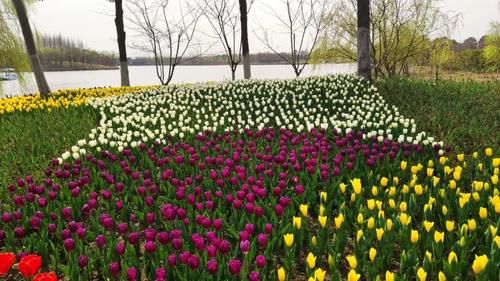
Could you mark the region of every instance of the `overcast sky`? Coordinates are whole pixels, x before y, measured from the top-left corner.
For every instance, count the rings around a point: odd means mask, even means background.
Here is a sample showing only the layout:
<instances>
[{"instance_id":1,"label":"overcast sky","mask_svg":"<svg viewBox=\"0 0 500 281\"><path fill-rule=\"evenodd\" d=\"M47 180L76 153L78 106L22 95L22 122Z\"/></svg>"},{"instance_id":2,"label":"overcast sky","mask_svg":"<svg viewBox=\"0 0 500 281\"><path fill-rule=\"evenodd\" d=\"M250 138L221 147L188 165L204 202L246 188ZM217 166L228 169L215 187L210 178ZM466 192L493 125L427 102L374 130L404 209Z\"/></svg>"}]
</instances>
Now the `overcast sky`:
<instances>
[{"instance_id":1,"label":"overcast sky","mask_svg":"<svg viewBox=\"0 0 500 281\"><path fill-rule=\"evenodd\" d=\"M113 19L114 4L106 0L47 0L37 3L32 13L32 20L37 30L45 34L61 34L65 36L83 41L86 46L95 50L117 52L116 41L116 33ZM497 0L442 0L442 5L445 9L457 12L462 15L462 23L457 27L453 37L460 41L471 36L479 38L489 30L489 22L500 19L500 11ZM271 26L273 22L272 16L268 13L269 9L262 3L267 3L273 6L281 2L277 0L257 0L257 4L252 9L249 21L250 27L250 47L252 52L266 51L265 46L255 37L262 26ZM273 34L273 41L277 44L286 40L283 35ZM140 53L131 49L128 55L133 56ZM135 39L129 38L129 43ZM281 50L285 49L283 44Z\"/></svg>"}]
</instances>

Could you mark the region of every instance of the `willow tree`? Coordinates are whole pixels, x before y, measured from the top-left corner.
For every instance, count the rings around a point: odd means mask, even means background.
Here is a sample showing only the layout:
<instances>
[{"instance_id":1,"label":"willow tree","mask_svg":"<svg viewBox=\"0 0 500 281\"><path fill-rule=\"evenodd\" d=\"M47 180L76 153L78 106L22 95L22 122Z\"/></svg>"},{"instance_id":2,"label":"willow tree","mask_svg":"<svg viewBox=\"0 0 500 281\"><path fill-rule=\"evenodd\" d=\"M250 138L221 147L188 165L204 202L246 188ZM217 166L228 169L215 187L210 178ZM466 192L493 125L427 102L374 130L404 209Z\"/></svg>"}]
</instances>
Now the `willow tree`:
<instances>
[{"instance_id":1,"label":"willow tree","mask_svg":"<svg viewBox=\"0 0 500 281\"><path fill-rule=\"evenodd\" d=\"M485 44L485 48L483 50L483 56L487 70L487 71L496 72L500 71L500 22L493 22L491 27L491 31L489 33L486 38Z\"/></svg>"},{"instance_id":2,"label":"willow tree","mask_svg":"<svg viewBox=\"0 0 500 281\"><path fill-rule=\"evenodd\" d=\"M11 0L18 19L19 23L23 36L26 48L30 61L32 70L35 76L36 82L40 93L42 97L47 97L50 91L47 81L44 74L38 54L34 38L29 21L27 13L26 6L23 0Z\"/></svg>"},{"instance_id":3,"label":"willow tree","mask_svg":"<svg viewBox=\"0 0 500 281\"><path fill-rule=\"evenodd\" d=\"M409 65L417 62L417 58L421 57L426 51L426 45L429 38L438 37L449 32L456 24L458 19L457 15L444 12L438 0L370 0L370 57L375 77L382 75L389 76L409 73ZM357 61L358 25L357 19L358 7L358 0L337 0L335 12L327 37L329 51L336 61Z\"/></svg>"}]
</instances>

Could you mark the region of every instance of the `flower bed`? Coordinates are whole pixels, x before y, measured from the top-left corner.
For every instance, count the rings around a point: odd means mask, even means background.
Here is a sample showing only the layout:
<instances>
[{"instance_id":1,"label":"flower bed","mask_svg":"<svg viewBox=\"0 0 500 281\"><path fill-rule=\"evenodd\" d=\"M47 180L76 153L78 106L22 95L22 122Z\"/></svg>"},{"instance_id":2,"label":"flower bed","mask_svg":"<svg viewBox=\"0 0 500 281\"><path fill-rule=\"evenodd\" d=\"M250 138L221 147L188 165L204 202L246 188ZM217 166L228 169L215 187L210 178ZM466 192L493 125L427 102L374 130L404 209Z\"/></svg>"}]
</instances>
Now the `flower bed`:
<instances>
[{"instance_id":1,"label":"flower bed","mask_svg":"<svg viewBox=\"0 0 500 281\"><path fill-rule=\"evenodd\" d=\"M115 88L103 88L83 89L59 90L52 93L50 97L46 99L42 98L39 94L33 95L18 96L4 99L0 99L0 115L15 112L29 112L35 110L50 110L58 108L63 108L79 106L88 103L91 98L100 98L121 95L138 91L151 89L154 87L119 87Z\"/></svg>"},{"instance_id":2,"label":"flower bed","mask_svg":"<svg viewBox=\"0 0 500 281\"><path fill-rule=\"evenodd\" d=\"M187 280L197 278L207 280L393 280L463 280L470 279L495 280L499 273L500 255L500 238L498 234L500 203L498 178L500 161L489 148L481 153L453 156L439 143L417 131L411 120L401 116L381 99L374 88L367 88L354 77L343 76L287 81L263 81L203 86L174 86L134 96L126 95L93 101L92 105L102 110L100 126L59 159L54 159L45 171L46 177L39 182L27 175L8 186L1 209L0 251L25 255L33 252L43 257L42 271L53 271L71 280L96 280L100 278L115 280ZM19 273L10 269L11 277Z\"/></svg>"}]
</instances>

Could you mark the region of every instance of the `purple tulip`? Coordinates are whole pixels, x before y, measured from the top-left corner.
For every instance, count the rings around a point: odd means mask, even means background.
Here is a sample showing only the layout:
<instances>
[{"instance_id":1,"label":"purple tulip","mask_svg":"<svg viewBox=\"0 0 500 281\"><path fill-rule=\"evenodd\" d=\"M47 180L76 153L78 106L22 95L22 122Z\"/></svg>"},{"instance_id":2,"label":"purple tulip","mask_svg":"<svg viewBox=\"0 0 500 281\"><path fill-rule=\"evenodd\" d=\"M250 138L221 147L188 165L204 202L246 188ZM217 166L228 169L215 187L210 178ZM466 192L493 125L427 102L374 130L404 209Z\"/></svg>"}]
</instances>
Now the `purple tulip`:
<instances>
[{"instance_id":1,"label":"purple tulip","mask_svg":"<svg viewBox=\"0 0 500 281\"><path fill-rule=\"evenodd\" d=\"M108 265L108 269L111 275L113 275L115 278L119 276L121 270L120 265L120 264L116 262L112 262Z\"/></svg>"},{"instance_id":2,"label":"purple tulip","mask_svg":"<svg viewBox=\"0 0 500 281\"><path fill-rule=\"evenodd\" d=\"M105 236L101 235L98 235L95 240L97 247L102 250L105 246L106 244L106 240Z\"/></svg>"},{"instance_id":3,"label":"purple tulip","mask_svg":"<svg viewBox=\"0 0 500 281\"><path fill-rule=\"evenodd\" d=\"M216 260L214 259L210 259L207 263L207 269L209 272L210 273L214 275L217 273L218 269L218 264Z\"/></svg>"},{"instance_id":4,"label":"purple tulip","mask_svg":"<svg viewBox=\"0 0 500 281\"><path fill-rule=\"evenodd\" d=\"M118 242L118 243L115 247L115 252L120 256L121 256L125 253L126 249L126 247L125 242L121 241L123 242Z\"/></svg>"},{"instance_id":5,"label":"purple tulip","mask_svg":"<svg viewBox=\"0 0 500 281\"><path fill-rule=\"evenodd\" d=\"M154 241L146 241L145 245L144 248L145 246L145 251L148 253L154 253L156 250L156 246Z\"/></svg>"},{"instance_id":6,"label":"purple tulip","mask_svg":"<svg viewBox=\"0 0 500 281\"><path fill-rule=\"evenodd\" d=\"M250 250L250 244L251 244L249 240L243 240L245 241L240 241L240 250L244 253L248 253Z\"/></svg>"},{"instance_id":7,"label":"purple tulip","mask_svg":"<svg viewBox=\"0 0 500 281\"><path fill-rule=\"evenodd\" d=\"M89 258L87 256L81 255L80 257L79 255L78 264L79 268L81 269L85 268L88 264Z\"/></svg>"},{"instance_id":8,"label":"purple tulip","mask_svg":"<svg viewBox=\"0 0 500 281\"><path fill-rule=\"evenodd\" d=\"M137 280L137 277L138 273L136 268L132 267L131 267L127 269L127 280L129 281L133 281Z\"/></svg>"},{"instance_id":9,"label":"purple tulip","mask_svg":"<svg viewBox=\"0 0 500 281\"><path fill-rule=\"evenodd\" d=\"M232 275L239 275L241 270L241 261L237 259L231 259L230 261L229 259L228 266L229 270Z\"/></svg>"},{"instance_id":10,"label":"purple tulip","mask_svg":"<svg viewBox=\"0 0 500 281\"><path fill-rule=\"evenodd\" d=\"M133 245L135 245L139 242L140 236L140 234L136 232L131 232L128 236L128 242Z\"/></svg>"},{"instance_id":11,"label":"purple tulip","mask_svg":"<svg viewBox=\"0 0 500 281\"><path fill-rule=\"evenodd\" d=\"M256 258L256 266L260 268L264 268L266 265L266 260L265 256L261 255L258 255Z\"/></svg>"},{"instance_id":12,"label":"purple tulip","mask_svg":"<svg viewBox=\"0 0 500 281\"><path fill-rule=\"evenodd\" d=\"M252 271L251 273L250 271L249 277L249 281L258 281L262 280L260 278L260 273L256 271Z\"/></svg>"},{"instance_id":13,"label":"purple tulip","mask_svg":"<svg viewBox=\"0 0 500 281\"><path fill-rule=\"evenodd\" d=\"M69 252L73 251L75 248L75 242L72 238L68 238L64 240L64 245L65 249Z\"/></svg>"},{"instance_id":14,"label":"purple tulip","mask_svg":"<svg viewBox=\"0 0 500 281\"><path fill-rule=\"evenodd\" d=\"M165 280L166 278L166 272L165 268L161 267L160 266L157 270L156 268L155 276L156 274L156 280Z\"/></svg>"},{"instance_id":15,"label":"purple tulip","mask_svg":"<svg viewBox=\"0 0 500 281\"><path fill-rule=\"evenodd\" d=\"M170 267L174 267L176 264L177 258L175 254L170 254L167 259L168 261L168 263Z\"/></svg>"}]
</instances>

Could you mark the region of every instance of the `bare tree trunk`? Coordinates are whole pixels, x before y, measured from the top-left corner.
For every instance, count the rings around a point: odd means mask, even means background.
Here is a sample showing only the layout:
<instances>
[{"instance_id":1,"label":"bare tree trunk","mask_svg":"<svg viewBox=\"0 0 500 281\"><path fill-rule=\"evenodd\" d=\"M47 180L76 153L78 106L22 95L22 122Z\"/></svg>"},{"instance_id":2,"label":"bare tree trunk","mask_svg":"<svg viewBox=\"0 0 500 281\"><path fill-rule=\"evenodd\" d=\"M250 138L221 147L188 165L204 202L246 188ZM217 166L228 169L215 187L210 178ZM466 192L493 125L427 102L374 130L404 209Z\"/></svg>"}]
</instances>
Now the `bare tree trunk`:
<instances>
[{"instance_id":1,"label":"bare tree trunk","mask_svg":"<svg viewBox=\"0 0 500 281\"><path fill-rule=\"evenodd\" d=\"M358 14L358 47L358 75L368 80L371 80L370 53L370 4L369 0L357 0Z\"/></svg>"},{"instance_id":2,"label":"bare tree trunk","mask_svg":"<svg viewBox=\"0 0 500 281\"><path fill-rule=\"evenodd\" d=\"M251 77L251 69L250 62L249 47L248 34L247 5L246 0L239 0L240 8L241 30L242 50L243 60L242 58L244 69L244 78L246 79L250 79Z\"/></svg>"},{"instance_id":3,"label":"bare tree trunk","mask_svg":"<svg viewBox=\"0 0 500 281\"><path fill-rule=\"evenodd\" d=\"M42 97L47 97L50 91L47 81L44 75L43 71L37 51L32 31L30 25L25 5L23 0L12 0L20 25L23 35L26 47L30 60L32 70L34 73L39 91Z\"/></svg>"},{"instance_id":4,"label":"bare tree trunk","mask_svg":"<svg viewBox=\"0 0 500 281\"><path fill-rule=\"evenodd\" d=\"M117 33L117 39L119 51L120 68L121 78L121 86L130 86L130 83L128 67L128 61L126 49L126 34L124 29L122 0L115 0L115 22Z\"/></svg>"}]
</instances>

